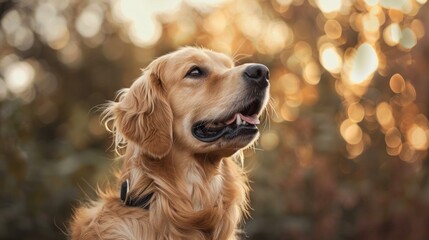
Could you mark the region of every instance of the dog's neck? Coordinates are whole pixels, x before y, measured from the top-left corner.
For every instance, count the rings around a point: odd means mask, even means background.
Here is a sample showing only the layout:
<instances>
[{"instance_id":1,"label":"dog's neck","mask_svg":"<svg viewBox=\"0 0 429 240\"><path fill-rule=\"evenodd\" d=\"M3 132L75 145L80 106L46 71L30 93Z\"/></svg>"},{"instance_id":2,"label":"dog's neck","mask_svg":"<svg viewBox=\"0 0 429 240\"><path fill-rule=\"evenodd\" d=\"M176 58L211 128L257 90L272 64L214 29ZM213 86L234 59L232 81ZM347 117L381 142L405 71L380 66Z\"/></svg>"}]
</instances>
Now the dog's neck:
<instances>
[{"instance_id":1,"label":"dog's neck","mask_svg":"<svg viewBox=\"0 0 429 240\"><path fill-rule=\"evenodd\" d=\"M215 157L211 155L197 155L178 149L173 148L163 159L155 159L142 154L137 145L129 145L125 157L123 175L119 181L129 180L130 184L130 193L136 196L150 193L149 191L157 191L157 188L168 187L172 189L176 189L182 198L186 198L192 202L193 210L200 210L215 205L216 200L220 197L221 190L223 185L222 172L222 165L224 164L221 157Z\"/></svg>"},{"instance_id":2,"label":"dog's neck","mask_svg":"<svg viewBox=\"0 0 429 240\"><path fill-rule=\"evenodd\" d=\"M242 170L230 158L223 158L215 163L206 158L198 158L188 153L174 149L163 159L154 159L143 155L134 149L128 149L124 157L124 172L119 181L130 180L130 193L138 197L154 192L149 211L155 211L151 216L161 216L150 221L155 228L164 229L166 225L170 228L195 229L191 231L203 231L216 232L217 239L225 239L224 234L230 234L242 217L242 213L247 213L247 202L248 186ZM171 211L167 212L162 211L163 206L170 206Z\"/></svg>"}]
</instances>

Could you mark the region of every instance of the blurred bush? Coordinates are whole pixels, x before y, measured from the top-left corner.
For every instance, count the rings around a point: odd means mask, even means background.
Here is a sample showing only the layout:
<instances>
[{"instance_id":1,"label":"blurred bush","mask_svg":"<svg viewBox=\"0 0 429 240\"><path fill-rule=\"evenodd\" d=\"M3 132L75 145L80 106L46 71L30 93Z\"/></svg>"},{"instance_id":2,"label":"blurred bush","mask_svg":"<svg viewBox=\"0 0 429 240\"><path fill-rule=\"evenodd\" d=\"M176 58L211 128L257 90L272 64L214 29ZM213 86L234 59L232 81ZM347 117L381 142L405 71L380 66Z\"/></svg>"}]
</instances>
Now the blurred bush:
<instances>
[{"instance_id":1,"label":"blurred bush","mask_svg":"<svg viewBox=\"0 0 429 240\"><path fill-rule=\"evenodd\" d=\"M94 187L107 181L112 167L111 139L99 122L97 106L114 97L116 91L129 85L140 74L140 70L154 58L185 45L202 46L229 54L240 64L246 62L262 62L270 67L272 100L258 150L246 153L252 167L252 218L246 221L245 230L249 239L429 239L429 188L427 152L429 144L429 132L427 95L429 70L429 40L426 33L429 27L429 8L425 0L277 0L266 1L246 0L231 1L171 0L149 1L126 0L72 1L37 0L33 1L0 1L0 188L0 239L65 239L68 218L79 200L94 196Z\"/></svg>"}]
</instances>

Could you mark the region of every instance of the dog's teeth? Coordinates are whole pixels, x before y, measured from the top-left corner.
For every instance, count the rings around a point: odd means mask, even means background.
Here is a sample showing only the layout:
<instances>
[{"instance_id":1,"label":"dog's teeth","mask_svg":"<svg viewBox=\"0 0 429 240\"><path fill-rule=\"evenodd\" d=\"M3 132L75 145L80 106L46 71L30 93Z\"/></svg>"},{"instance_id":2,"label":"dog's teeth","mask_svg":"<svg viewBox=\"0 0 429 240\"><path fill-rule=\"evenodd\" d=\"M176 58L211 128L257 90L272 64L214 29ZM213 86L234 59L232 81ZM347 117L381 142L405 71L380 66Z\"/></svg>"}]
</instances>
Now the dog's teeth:
<instances>
[{"instance_id":1,"label":"dog's teeth","mask_svg":"<svg viewBox=\"0 0 429 240\"><path fill-rule=\"evenodd\" d=\"M242 125L247 125L248 123L247 122L243 120L242 123Z\"/></svg>"},{"instance_id":2,"label":"dog's teeth","mask_svg":"<svg viewBox=\"0 0 429 240\"><path fill-rule=\"evenodd\" d=\"M238 113L236 120L236 125L241 125L242 123L242 121L240 116Z\"/></svg>"}]
</instances>

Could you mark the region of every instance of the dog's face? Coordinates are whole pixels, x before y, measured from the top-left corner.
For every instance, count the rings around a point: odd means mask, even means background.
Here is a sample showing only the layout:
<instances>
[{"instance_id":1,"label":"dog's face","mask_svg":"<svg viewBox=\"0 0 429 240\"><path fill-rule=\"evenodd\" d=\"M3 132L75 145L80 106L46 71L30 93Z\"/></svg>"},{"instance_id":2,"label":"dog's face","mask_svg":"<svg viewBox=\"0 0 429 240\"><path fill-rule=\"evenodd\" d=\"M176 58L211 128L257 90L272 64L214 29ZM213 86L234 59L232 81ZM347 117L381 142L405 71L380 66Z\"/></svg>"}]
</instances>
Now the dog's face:
<instances>
[{"instance_id":1,"label":"dog's face","mask_svg":"<svg viewBox=\"0 0 429 240\"><path fill-rule=\"evenodd\" d=\"M226 55L202 49L190 48L185 48L164 56L154 61L146 68L142 77L134 82L130 89L118 103L125 102L124 106L134 105L134 108L123 109L123 112L115 112L121 123L115 125L127 139L142 144L147 150L149 155L156 157L162 157L175 146L182 149L188 149L193 153L211 153L221 156L228 156L253 143L259 134L258 130L259 118L268 101L269 71L263 64L246 64L235 67L233 61ZM128 112L133 110L138 114L132 114ZM129 117L120 117L127 115L127 110ZM130 123L126 121L135 121Z\"/></svg>"},{"instance_id":2,"label":"dog's face","mask_svg":"<svg viewBox=\"0 0 429 240\"><path fill-rule=\"evenodd\" d=\"M267 68L262 65L250 64L234 67L233 61L225 55L211 51L192 48L188 48L171 55L167 60L160 77L165 83L168 94L168 98L173 114L173 128L175 136L179 141L196 152L224 151L227 155L253 142L258 136L259 117L267 102L268 97L269 73Z\"/></svg>"}]
</instances>

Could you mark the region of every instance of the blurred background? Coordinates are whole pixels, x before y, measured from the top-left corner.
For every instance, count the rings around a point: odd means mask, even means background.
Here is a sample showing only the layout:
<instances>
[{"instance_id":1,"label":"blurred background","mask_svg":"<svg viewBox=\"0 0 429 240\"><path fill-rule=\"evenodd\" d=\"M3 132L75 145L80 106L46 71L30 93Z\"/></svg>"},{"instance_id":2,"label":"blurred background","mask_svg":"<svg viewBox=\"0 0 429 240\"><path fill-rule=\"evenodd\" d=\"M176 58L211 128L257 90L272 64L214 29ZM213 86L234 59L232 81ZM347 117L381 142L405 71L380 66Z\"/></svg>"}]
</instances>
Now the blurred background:
<instances>
[{"instance_id":1,"label":"blurred background","mask_svg":"<svg viewBox=\"0 0 429 240\"><path fill-rule=\"evenodd\" d=\"M429 239L429 164L427 153L429 145L428 100L429 74L429 7L425 0L218 0L213 1L195 0L62 0L0 1L0 239L66 239L67 222L74 206L94 195L94 187L109 180L114 163L111 137L101 124L97 106L113 99L117 90L130 85L144 67L156 57L186 45L206 47L233 56L237 63L258 62L266 64L271 69L271 109L256 151L247 151L247 166L252 168L251 217L244 226L247 239L364 239L368 240L385 239Z\"/></svg>"}]
</instances>

